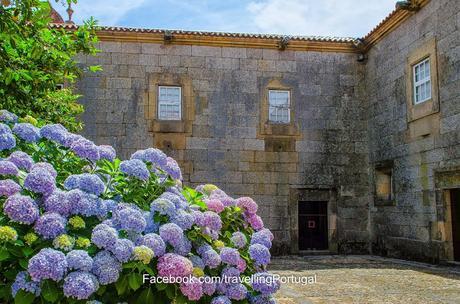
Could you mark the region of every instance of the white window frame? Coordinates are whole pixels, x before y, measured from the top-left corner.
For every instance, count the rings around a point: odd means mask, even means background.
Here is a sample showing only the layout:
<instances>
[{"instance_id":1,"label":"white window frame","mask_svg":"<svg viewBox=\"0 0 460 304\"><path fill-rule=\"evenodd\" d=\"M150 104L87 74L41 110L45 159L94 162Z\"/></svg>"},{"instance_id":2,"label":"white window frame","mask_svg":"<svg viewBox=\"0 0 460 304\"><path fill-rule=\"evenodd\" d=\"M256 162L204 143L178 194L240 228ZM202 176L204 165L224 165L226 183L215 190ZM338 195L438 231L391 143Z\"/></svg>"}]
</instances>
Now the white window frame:
<instances>
[{"instance_id":1,"label":"white window frame","mask_svg":"<svg viewBox=\"0 0 460 304\"><path fill-rule=\"evenodd\" d=\"M158 98L157 107L158 107L157 111L158 119L161 120L166 120L177 121L182 119L182 88L179 86L158 86ZM162 115L161 109L162 105L171 106L177 106L177 102L173 101L163 100L161 98L161 91L164 89L178 89L179 91L179 109L178 113L179 117L168 117L164 115Z\"/></svg>"},{"instance_id":2,"label":"white window frame","mask_svg":"<svg viewBox=\"0 0 460 304\"><path fill-rule=\"evenodd\" d=\"M413 100L415 105L420 104L429 100L432 98L432 86L431 88L432 81L431 72L430 59L429 57L422 60L413 66L412 72L413 74ZM416 93L418 88L421 96L423 89L425 94L424 99ZM418 73L416 72L418 68Z\"/></svg>"},{"instance_id":3,"label":"white window frame","mask_svg":"<svg viewBox=\"0 0 460 304\"><path fill-rule=\"evenodd\" d=\"M269 88L268 95L268 117L269 121L273 123L288 124L291 122L291 94L290 90L270 89ZM271 97L274 92L280 92L287 93L288 98L287 99L287 121L279 120L272 120L271 114L272 110L272 108L276 112L277 112L284 107L280 106L272 105L271 100L272 102L272 97ZM274 117L278 117L278 113L276 113Z\"/></svg>"}]
</instances>

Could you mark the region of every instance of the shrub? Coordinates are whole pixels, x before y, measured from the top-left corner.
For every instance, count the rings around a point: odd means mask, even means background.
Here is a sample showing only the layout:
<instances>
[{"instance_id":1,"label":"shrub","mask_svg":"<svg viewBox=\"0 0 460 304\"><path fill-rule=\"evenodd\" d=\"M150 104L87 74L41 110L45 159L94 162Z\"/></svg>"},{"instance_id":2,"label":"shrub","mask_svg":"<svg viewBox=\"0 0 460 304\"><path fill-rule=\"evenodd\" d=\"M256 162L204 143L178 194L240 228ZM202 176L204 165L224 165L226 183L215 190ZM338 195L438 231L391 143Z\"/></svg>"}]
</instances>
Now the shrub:
<instances>
[{"instance_id":1,"label":"shrub","mask_svg":"<svg viewBox=\"0 0 460 304\"><path fill-rule=\"evenodd\" d=\"M40 128L28 123L19 123L16 115L6 111L0 111L0 203L3 207L0 216L0 272L4 277L1 283L0 296L3 302L31 303L35 301L42 303L113 303L117 302L142 303L275 303L271 295L279 289L279 284L265 269L270 260L269 250L273 239L272 233L264 227L259 217L256 221L257 204L248 197L233 199L214 185L203 185L193 189L182 186L180 169L176 162L159 150L152 148L135 152L129 160L120 161L111 146L98 146L81 136L73 134L60 125L46 125ZM142 282L144 275L192 279L175 284ZM237 278L253 276L267 279L251 282L238 282ZM197 278L217 277L228 279L217 284Z\"/></svg>"}]
</instances>

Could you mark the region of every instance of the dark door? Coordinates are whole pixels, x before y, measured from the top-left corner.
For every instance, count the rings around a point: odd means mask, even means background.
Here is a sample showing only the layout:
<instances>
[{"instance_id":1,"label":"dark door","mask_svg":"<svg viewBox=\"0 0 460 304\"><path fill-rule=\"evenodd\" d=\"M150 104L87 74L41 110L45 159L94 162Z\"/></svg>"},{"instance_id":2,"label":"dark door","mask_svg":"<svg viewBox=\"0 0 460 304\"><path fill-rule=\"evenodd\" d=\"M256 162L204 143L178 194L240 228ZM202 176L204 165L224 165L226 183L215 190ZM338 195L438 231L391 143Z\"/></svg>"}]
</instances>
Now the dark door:
<instances>
[{"instance_id":1,"label":"dark door","mask_svg":"<svg viewBox=\"0 0 460 304\"><path fill-rule=\"evenodd\" d=\"M327 202L321 201L300 201L298 204L298 212L299 220L298 218L299 232L299 250L328 250L328 234L327 211Z\"/></svg>"},{"instance_id":2,"label":"dark door","mask_svg":"<svg viewBox=\"0 0 460 304\"><path fill-rule=\"evenodd\" d=\"M460 261L460 189L452 189L451 192L451 207L452 229L452 235L454 254L454 261Z\"/></svg>"}]
</instances>

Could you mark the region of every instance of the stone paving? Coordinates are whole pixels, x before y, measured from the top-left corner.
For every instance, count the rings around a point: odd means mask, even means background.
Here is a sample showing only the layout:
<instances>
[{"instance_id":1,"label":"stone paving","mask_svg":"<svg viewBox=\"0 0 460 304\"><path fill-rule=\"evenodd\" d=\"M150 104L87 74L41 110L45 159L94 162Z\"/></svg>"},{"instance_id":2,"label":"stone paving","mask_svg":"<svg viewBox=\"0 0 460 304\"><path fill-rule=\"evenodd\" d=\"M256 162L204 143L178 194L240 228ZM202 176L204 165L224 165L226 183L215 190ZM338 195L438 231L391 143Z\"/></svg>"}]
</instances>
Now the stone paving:
<instances>
[{"instance_id":1,"label":"stone paving","mask_svg":"<svg viewBox=\"0 0 460 304\"><path fill-rule=\"evenodd\" d=\"M308 276L312 282L316 274L316 283L302 285L293 283L283 284L276 297L279 304L342 303L411 303L460 303L460 267L439 266L373 256L324 256L290 257L274 258L270 267L270 272L285 276L294 276L298 278Z\"/></svg>"}]
</instances>

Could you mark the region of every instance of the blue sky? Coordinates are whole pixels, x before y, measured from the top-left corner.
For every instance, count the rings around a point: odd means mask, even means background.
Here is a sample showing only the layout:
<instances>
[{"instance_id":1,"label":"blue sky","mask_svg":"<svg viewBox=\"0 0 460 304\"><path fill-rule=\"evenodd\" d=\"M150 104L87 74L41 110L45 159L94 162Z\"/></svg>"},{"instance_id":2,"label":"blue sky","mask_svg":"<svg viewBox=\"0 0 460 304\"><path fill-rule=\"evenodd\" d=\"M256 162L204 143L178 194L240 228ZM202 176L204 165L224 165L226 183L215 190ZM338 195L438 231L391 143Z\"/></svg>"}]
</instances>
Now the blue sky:
<instances>
[{"instance_id":1,"label":"blue sky","mask_svg":"<svg viewBox=\"0 0 460 304\"><path fill-rule=\"evenodd\" d=\"M395 1L391 0L245 0L79 0L74 9L74 20L78 23L92 15L98 20L100 25L111 25L148 28L198 30L213 31L302 35L334 36L347 37L362 37L374 27L387 15L394 9ZM53 4L62 15L66 16L65 9L58 4Z\"/></svg>"}]
</instances>

